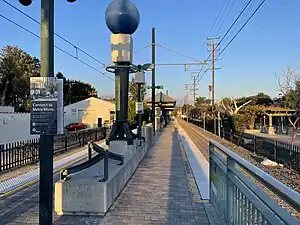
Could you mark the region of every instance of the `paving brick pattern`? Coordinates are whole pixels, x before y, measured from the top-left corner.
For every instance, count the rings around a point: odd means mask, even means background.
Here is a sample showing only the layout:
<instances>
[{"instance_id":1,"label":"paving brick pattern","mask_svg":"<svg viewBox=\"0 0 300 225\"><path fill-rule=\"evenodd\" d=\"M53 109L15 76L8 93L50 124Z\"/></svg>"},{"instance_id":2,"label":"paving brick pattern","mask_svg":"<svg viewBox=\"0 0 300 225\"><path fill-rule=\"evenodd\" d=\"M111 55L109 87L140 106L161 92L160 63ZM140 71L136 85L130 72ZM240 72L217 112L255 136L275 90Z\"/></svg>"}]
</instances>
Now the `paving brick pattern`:
<instances>
[{"instance_id":1,"label":"paving brick pattern","mask_svg":"<svg viewBox=\"0 0 300 225\"><path fill-rule=\"evenodd\" d=\"M199 224L208 225L209 223L204 207L195 185L191 186L189 181L192 175L188 177L186 172L189 168L187 161L183 159L183 148L175 132L173 127L167 127L155 147L151 149L138 168L132 178L110 210L100 224L105 225L128 224L153 224L188 225Z\"/></svg>"},{"instance_id":2,"label":"paving brick pattern","mask_svg":"<svg viewBox=\"0 0 300 225\"><path fill-rule=\"evenodd\" d=\"M141 163L137 170L107 214L104 218L93 216L54 216L54 224L61 225L100 225L136 224L140 225L145 224L179 225L210 224L190 169L182 146L174 130L174 127L171 126L165 129L156 145L152 148ZM0 225L8 224L12 225L21 224L38 224L38 184L35 184L13 195L0 200ZM58 176L54 178L57 180Z\"/></svg>"}]
</instances>

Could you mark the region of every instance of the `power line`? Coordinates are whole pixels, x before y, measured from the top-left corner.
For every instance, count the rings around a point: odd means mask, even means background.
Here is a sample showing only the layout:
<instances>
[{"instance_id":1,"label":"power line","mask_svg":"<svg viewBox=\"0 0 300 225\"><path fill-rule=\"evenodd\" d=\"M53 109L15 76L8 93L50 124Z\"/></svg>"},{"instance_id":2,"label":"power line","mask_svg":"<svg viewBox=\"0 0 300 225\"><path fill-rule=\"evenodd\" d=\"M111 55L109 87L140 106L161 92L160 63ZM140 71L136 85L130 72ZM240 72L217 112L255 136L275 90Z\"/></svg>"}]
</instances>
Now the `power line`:
<instances>
[{"instance_id":1,"label":"power line","mask_svg":"<svg viewBox=\"0 0 300 225\"><path fill-rule=\"evenodd\" d=\"M186 55L177 51L171 49L163 46L159 44L154 44L157 46L169 51L179 55L195 61L203 63L202 62L202 61L199 60L192 57Z\"/></svg>"},{"instance_id":2,"label":"power line","mask_svg":"<svg viewBox=\"0 0 300 225\"><path fill-rule=\"evenodd\" d=\"M224 9L220 18L219 19L218 23L216 25L215 30L217 33L219 25L222 20L222 16L223 17L225 12L227 11L230 1L231 0L227 1L224 2L228 2L227 3Z\"/></svg>"},{"instance_id":3,"label":"power line","mask_svg":"<svg viewBox=\"0 0 300 225\"><path fill-rule=\"evenodd\" d=\"M114 79L103 72L102 72L94 67L75 56L74 56L68 52L61 48L57 46L53 46L57 49L69 56L77 60L83 64L89 67L97 72L110 79L114 81ZM6 20L20 28L34 36L40 39L41 39L41 37L28 29L12 20L0 13L0 17L1 17Z\"/></svg>"},{"instance_id":4,"label":"power line","mask_svg":"<svg viewBox=\"0 0 300 225\"><path fill-rule=\"evenodd\" d=\"M239 19L243 14L248 7L252 1L253 0L249 0L244 7L232 24L223 36L219 43L219 46L223 41L224 39L228 34ZM199 79L198 82L200 82L201 78L202 80L204 76L211 66L211 64L204 72ZM212 54L212 52L211 52L207 59L205 60L208 60ZM249 22L249 18L248 21L242 26L244 26ZM222 51L218 56L216 59L220 56L222 52L225 52L223 51ZM252 18L255 13L251 16L250 20ZM226 46L227 49L228 46L230 45ZM264 4L265 0L263 2ZM258 10L257 8L256 12ZM241 31L240 29L239 33ZM231 43L233 41L232 39ZM260 7L262 4L259 6ZM223 49L224 50L226 49Z\"/></svg>"},{"instance_id":5,"label":"power line","mask_svg":"<svg viewBox=\"0 0 300 225\"><path fill-rule=\"evenodd\" d=\"M238 16L226 32L220 41L219 44L221 44L224 39L228 34L231 30L238 20L242 15L248 7L249 5L252 1L253 0L249 0L242 10L239 14Z\"/></svg>"},{"instance_id":6,"label":"power line","mask_svg":"<svg viewBox=\"0 0 300 225\"><path fill-rule=\"evenodd\" d=\"M219 12L215 20L214 21L212 26L210 30L210 33L214 30L215 26L216 23L219 18L220 15L225 5L226 1L224 1L222 7L221 7Z\"/></svg>"},{"instance_id":7,"label":"power line","mask_svg":"<svg viewBox=\"0 0 300 225\"><path fill-rule=\"evenodd\" d=\"M67 43L75 48L76 52L76 54L78 50L86 55L92 59L99 63L103 66L105 66L105 63L104 63L93 56L80 48L65 38L58 34L54 32L55 37L56 36ZM40 22L29 15L27 14L23 11L17 8L17 7L5 0L1 0L5 3L14 9L28 18L34 22L40 25L41 24Z\"/></svg>"},{"instance_id":8,"label":"power line","mask_svg":"<svg viewBox=\"0 0 300 225\"><path fill-rule=\"evenodd\" d=\"M236 0L234 0L231 5L225 17L224 18L223 22L221 23L218 30L216 31L218 32L220 30L224 23L226 19L226 17L227 19L229 15L236 2Z\"/></svg>"},{"instance_id":9,"label":"power line","mask_svg":"<svg viewBox=\"0 0 300 225\"><path fill-rule=\"evenodd\" d=\"M263 0L251 15L239 30L228 43L222 50L219 54L216 59L220 58L219 57L226 49L234 40L238 35L244 28L252 18L257 12L266 1L267 0Z\"/></svg>"}]
</instances>

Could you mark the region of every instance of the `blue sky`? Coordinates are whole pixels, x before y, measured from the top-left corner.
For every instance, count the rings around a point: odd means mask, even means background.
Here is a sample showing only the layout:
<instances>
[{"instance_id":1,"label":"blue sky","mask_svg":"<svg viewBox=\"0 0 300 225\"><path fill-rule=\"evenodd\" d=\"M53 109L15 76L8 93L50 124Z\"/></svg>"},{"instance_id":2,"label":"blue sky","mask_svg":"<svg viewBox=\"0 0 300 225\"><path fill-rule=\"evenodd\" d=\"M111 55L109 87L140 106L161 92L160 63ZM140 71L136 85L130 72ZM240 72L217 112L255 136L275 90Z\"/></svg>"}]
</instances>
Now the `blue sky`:
<instances>
[{"instance_id":1,"label":"blue sky","mask_svg":"<svg viewBox=\"0 0 300 225\"><path fill-rule=\"evenodd\" d=\"M299 16L300 2L296 0L266 0L266 2L245 28L226 50L222 55L216 65L220 70L216 71L215 80L215 94L217 99L223 96L242 96L265 92L273 97L277 95L278 86L274 74L282 72L288 65L295 69L300 69L299 61L300 55L298 44L300 36L299 23ZM151 28L156 26L156 42L161 45L200 60L204 60L208 55L205 39L209 36L223 36L237 14L245 4L247 0L237 0L229 13L225 12L220 21L219 26L211 31L212 26L225 0L212 0L208 1L192 0L187 1L179 0L154 0L148 1L142 0L134 1L140 12L141 18L140 26L133 36L135 49L141 48L151 43ZM110 0L78 0L73 5L63 0L55 0L55 31L79 47L105 63L110 63L110 33L105 23L104 14ZM56 50L55 55L55 72L61 71L68 77L82 80L90 83L95 86L101 95L114 95L114 82L89 68L72 58ZM17 45L32 55L39 57L40 44L38 39L6 21L0 17L0 47L7 45ZM158 67L156 81L170 91L169 95L176 98L181 102L185 95L184 84L192 82L190 73L184 71L183 66L171 67ZM19 23L39 35L39 26L5 4L0 0L0 13ZM185 63L194 62L157 46L156 63ZM30 7L22 7L17 0L8 0L13 4L35 18L40 20L40 0L34 0ZM254 0L248 10L227 37L231 38L256 7L263 0ZM134 54L134 63L151 63L151 47ZM211 81L211 75L209 71L200 82L198 94L202 96L208 96L208 86ZM56 38L54 44L75 55L75 48ZM79 53L79 58L87 62L98 69L103 70L100 64ZM225 7L228 3L228 11L235 0L226 0ZM151 73L147 73L147 81L151 83ZM220 49L225 46L221 44Z\"/></svg>"}]
</instances>

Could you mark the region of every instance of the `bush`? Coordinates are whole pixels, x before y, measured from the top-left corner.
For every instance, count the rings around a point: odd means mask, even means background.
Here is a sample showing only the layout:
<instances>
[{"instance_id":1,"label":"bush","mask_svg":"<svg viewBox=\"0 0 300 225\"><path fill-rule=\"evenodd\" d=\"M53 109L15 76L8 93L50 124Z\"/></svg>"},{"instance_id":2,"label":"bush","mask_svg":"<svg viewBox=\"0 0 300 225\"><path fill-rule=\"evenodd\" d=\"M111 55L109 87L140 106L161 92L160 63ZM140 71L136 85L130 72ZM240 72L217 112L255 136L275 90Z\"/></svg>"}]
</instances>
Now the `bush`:
<instances>
[{"instance_id":1,"label":"bush","mask_svg":"<svg viewBox=\"0 0 300 225\"><path fill-rule=\"evenodd\" d=\"M249 120L248 116L244 114L238 114L234 115L232 119L233 119L233 131L236 132L243 132L248 128L248 124Z\"/></svg>"}]
</instances>

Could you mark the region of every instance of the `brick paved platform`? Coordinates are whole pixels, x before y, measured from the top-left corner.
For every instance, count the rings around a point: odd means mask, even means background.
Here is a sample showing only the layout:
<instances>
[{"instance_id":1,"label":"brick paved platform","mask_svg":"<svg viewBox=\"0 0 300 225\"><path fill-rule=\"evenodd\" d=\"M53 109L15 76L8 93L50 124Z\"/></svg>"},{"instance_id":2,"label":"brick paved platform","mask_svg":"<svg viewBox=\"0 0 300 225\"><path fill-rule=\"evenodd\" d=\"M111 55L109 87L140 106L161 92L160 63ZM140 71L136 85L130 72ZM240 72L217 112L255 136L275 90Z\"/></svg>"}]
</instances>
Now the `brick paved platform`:
<instances>
[{"instance_id":1,"label":"brick paved platform","mask_svg":"<svg viewBox=\"0 0 300 225\"><path fill-rule=\"evenodd\" d=\"M188 225L201 224L206 225L210 224L203 204L190 169L182 146L173 126L169 126L161 135L157 143L149 152L140 164L132 178L128 183L108 213L103 218L99 217L67 216L54 216L54 224L85 225L94 225L98 224L105 225L132 224L153 224ZM0 200L0 224L38 224L38 183L29 188L4 199Z\"/></svg>"},{"instance_id":2,"label":"brick paved platform","mask_svg":"<svg viewBox=\"0 0 300 225\"><path fill-rule=\"evenodd\" d=\"M174 130L171 126L165 129L158 142L149 152L141 163L136 172L128 184L112 207L110 211L103 219L101 224L105 225L126 224L166 224L175 225L179 224L184 225L202 224L204 225L209 224L207 216L204 207L195 185L194 179L192 179L183 148Z\"/></svg>"}]
</instances>

